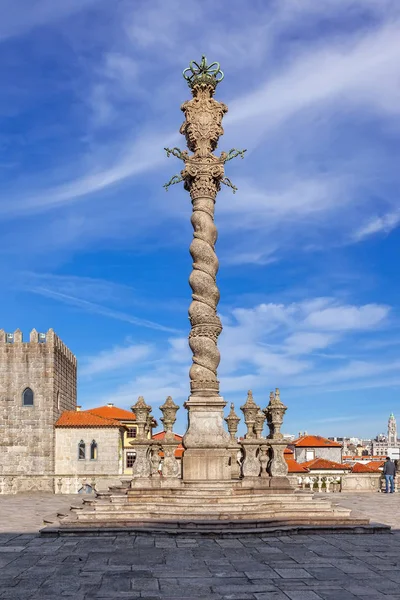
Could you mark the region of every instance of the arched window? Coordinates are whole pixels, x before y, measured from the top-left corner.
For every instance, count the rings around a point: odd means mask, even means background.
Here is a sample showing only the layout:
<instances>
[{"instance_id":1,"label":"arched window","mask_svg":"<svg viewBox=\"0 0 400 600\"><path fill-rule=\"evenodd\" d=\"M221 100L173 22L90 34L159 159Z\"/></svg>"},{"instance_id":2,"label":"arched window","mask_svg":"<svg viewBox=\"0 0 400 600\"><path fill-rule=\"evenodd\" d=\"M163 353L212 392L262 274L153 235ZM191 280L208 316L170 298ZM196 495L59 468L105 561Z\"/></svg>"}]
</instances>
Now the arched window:
<instances>
[{"instance_id":1,"label":"arched window","mask_svg":"<svg viewBox=\"0 0 400 600\"><path fill-rule=\"evenodd\" d=\"M33 406L34 404L34 395L32 389L28 387L23 391L22 398L22 402L23 406Z\"/></svg>"},{"instance_id":2,"label":"arched window","mask_svg":"<svg viewBox=\"0 0 400 600\"><path fill-rule=\"evenodd\" d=\"M91 443L90 448L90 459L93 460L97 460L97 450L98 450L96 441L94 439Z\"/></svg>"},{"instance_id":3,"label":"arched window","mask_svg":"<svg viewBox=\"0 0 400 600\"><path fill-rule=\"evenodd\" d=\"M86 448L85 443L82 439L79 443L78 448L78 459L81 460L85 460L86 456Z\"/></svg>"}]
</instances>

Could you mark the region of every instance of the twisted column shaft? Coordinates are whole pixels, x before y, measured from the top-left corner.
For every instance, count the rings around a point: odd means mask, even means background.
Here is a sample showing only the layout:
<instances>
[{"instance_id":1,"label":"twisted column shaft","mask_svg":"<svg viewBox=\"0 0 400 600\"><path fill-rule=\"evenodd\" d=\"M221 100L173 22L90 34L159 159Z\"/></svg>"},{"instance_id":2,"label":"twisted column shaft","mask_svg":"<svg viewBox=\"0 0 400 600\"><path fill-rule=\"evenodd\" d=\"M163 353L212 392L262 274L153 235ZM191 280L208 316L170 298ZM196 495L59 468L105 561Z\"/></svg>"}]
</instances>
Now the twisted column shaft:
<instances>
[{"instance_id":1,"label":"twisted column shaft","mask_svg":"<svg viewBox=\"0 0 400 600\"><path fill-rule=\"evenodd\" d=\"M217 379L217 370L220 360L217 344L218 337L222 330L221 322L216 312L220 296L216 281L219 263L215 251L215 245L218 235L214 220L214 211L216 196L224 175L224 165L223 158L217 157L211 152L216 148L218 140L223 131L221 124L222 118L227 109L225 105L212 99L214 90L212 86L203 84L192 87L193 99L183 104L182 109L185 114L186 120L180 130L186 137L189 150L193 152L193 156L185 155L185 168L182 173L186 189L190 192L193 209L191 220L194 232L190 250L193 261L193 268L189 281L192 291L192 301L188 311L191 325L189 344L192 351L192 365L190 369L191 395L196 396L219 396L219 383Z\"/></svg>"},{"instance_id":2,"label":"twisted column shaft","mask_svg":"<svg viewBox=\"0 0 400 600\"><path fill-rule=\"evenodd\" d=\"M195 395L219 395L219 383L217 379L217 370L220 360L220 355L217 345L218 337L222 330L222 326L216 311L220 296L216 281L216 275L218 271L218 260L214 249L217 238L217 231L214 222L214 199L205 196L194 198L192 193L193 211L191 221L194 229L193 240L189 249L193 260L193 268L189 281L192 291L192 300L189 310L189 317L191 325L191 331L189 337L189 344L193 354L190 371L191 393Z\"/></svg>"}]
</instances>

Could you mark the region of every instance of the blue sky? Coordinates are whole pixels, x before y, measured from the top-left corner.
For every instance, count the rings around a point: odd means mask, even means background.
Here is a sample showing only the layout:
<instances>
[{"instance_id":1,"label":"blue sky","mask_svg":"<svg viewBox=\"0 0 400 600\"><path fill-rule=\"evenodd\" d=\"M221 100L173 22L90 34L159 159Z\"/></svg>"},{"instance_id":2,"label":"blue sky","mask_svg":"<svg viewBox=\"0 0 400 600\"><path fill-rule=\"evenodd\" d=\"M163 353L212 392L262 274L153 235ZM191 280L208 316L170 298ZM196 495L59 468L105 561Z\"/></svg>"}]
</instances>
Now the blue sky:
<instances>
[{"instance_id":1,"label":"blue sky","mask_svg":"<svg viewBox=\"0 0 400 600\"><path fill-rule=\"evenodd\" d=\"M270 390L278 386L289 409L284 430L293 433L304 430L325 435L373 435L384 429L391 410L400 417L399 256L400 110L400 4L395 0L347 0L212 1L70 0L0 0L0 80L0 143L2 326L8 331L53 328L79 359L79 403L88 408L110 401L127 408L141 395L156 408L170 394L180 406L188 396L189 351L187 347L191 228L189 195L178 185L165 192L162 185L182 168L178 160L165 158L165 145L185 146L178 132L182 119L180 104L190 96L180 72L194 59L218 60L226 75L216 97L229 105L219 149L248 148L246 158L228 163L227 174L240 189L235 195L224 188L217 200L220 312L225 327L220 339L222 359L219 372L222 396L239 407L252 387L256 401L264 408ZM182 409L176 429L184 431L185 417Z\"/></svg>"}]
</instances>

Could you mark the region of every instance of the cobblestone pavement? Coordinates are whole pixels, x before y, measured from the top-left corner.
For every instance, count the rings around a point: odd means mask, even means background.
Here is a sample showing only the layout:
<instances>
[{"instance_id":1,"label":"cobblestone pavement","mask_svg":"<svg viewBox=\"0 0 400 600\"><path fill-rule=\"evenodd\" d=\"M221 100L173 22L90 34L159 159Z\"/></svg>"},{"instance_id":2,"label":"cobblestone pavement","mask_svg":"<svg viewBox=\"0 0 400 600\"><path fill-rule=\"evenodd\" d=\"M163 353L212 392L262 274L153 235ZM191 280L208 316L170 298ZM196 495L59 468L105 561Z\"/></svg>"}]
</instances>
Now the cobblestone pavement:
<instances>
[{"instance_id":1,"label":"cobblestone pavement","mask_svg":"<svg viewBox=\"0 0 400 600\"><path fill-rule=\"evenodd\" d=\"M32 496L0 497L0 598L46 600L70 597L76 600L137 598L195 600L338 600L363 599L400 600L400 530L390 534L364 535L304 535L275 538L258 535L219 539L164 536L133 536L40 538L36 533L20 533L23 526L37 529L41 513L49 514L65 508L67 498ZM374 509L389 520L400 507L400 496L367 495L343 496L340 502L355 502L358 511ZM10 526L11 512L19 512L19 528L13 532L4 530ZM35 504L34 510L29 506L30 502ZM375 520L375 515L368 513Z\"/></svg>"}]
</instances>

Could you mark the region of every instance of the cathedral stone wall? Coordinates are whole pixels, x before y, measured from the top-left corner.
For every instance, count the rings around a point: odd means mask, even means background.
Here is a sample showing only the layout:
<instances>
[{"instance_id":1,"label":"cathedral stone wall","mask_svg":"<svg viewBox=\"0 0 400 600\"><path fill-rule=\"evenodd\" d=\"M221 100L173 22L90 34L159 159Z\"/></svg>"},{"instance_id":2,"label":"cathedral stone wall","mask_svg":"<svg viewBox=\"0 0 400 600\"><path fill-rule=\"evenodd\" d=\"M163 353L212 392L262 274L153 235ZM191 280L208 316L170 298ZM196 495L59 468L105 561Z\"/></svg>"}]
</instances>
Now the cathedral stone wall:
<instances>
[{"instance_id":1,"label":"cathedral stone wall","mask_svg":"<svg viewBox=\"0 0 400 600\"><path fill-rule=\"evenodd\" d=\"M123 429L116 427L56 427L56 462L55 469L56 475L68 475L72 474L81 475L117 475L122 473L122 443ZM93 440L95 440L97 447L97 458L93 460L90 457L90 447ZM85 444L85 459L83 460L78 458L78 453L79 445L82 440Z\"/></svg>"},{"instance_id":2,"label":"cathedral stone wall","mask_svg":"<svg viewBox=\"0 0 400 600\"><path fill-rule=\"evenodd\" d=\"M18 330L11 334L7 334L0 329L0 476L16 476L20 481L20 476L28 476L43 477L54 474L55 437L54 424L63 410L76 410L76 378L77 362L75 357L50 328L46 334L38 334L35 329L31 332L29 342L23 340L22 333ZM23 391L29 387L33 392L33 406L23 406Z\"/></svg>"}]
</instances>

